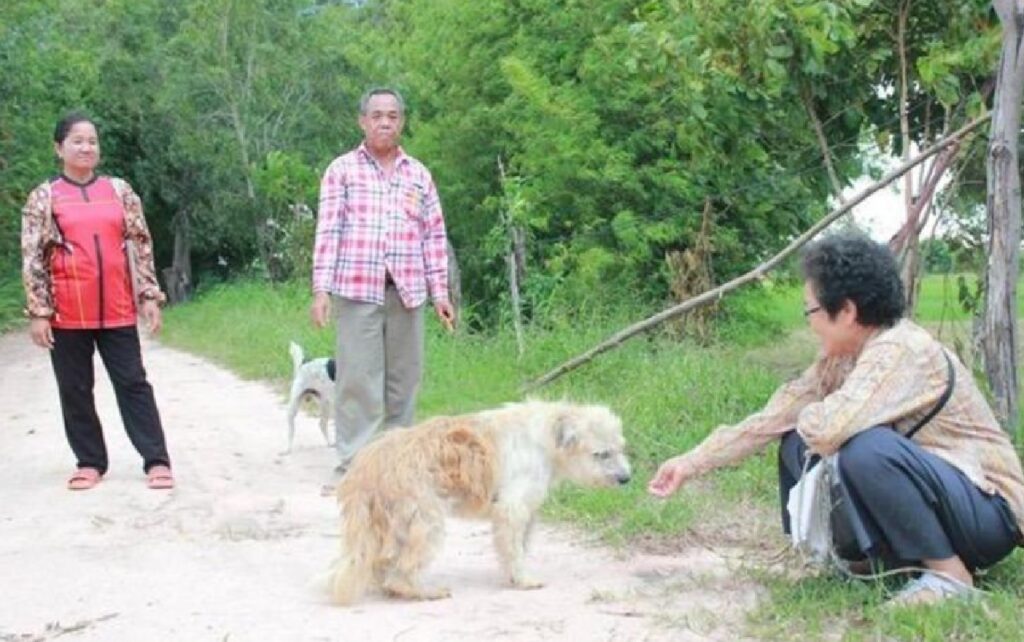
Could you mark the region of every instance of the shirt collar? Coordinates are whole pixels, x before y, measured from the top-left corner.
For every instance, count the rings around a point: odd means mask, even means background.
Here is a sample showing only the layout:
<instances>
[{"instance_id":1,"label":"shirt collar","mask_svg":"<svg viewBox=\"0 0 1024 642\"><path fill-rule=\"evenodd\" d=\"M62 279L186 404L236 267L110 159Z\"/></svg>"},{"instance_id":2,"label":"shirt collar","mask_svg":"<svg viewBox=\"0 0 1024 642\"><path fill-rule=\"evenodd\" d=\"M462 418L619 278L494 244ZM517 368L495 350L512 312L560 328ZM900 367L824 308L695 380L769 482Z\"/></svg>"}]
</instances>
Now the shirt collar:
<instances>
[{"instance_id":1,"label":"shirt collar","mask_svg":"<svg viewBox=\"0 0 1024 642\"><path fill-rule=\"evenodd\" d=\"M94 172L92 177L88 181L84 182L80 182L73 179L69 177L62 172L59 176L59 178L68 183L77 187L84 188L90 186L98 180L99 175Z\"/></svg>"},{"instance_id":2,"label":"shirt collar","mask_svg":"<svg viewBox=\"0 0 1024 642\"><path fill-rule=\"evenodd\" d=\"M880 336L889 332L896 330L905 326L907 321L904 317L895 322L891 327L875 327L866 339L860 351L857 356L858 356L871 344L878 340Z\"/></svg>"},{"instance_id":3,"label":"shirt collar","mask_svg":"<svg viewBox=\"0 0 1024 642\"><path fill-rule=\"evenodd\" d=\"M360 143L357 149L364 159L375 164L378 164L378 162L367 149L365 140ZM397 153L395 161L395 166L396 168L408 161L410 157L405 153L403 148L399 145L397 149Z\"/></svg>"}]
</instances>

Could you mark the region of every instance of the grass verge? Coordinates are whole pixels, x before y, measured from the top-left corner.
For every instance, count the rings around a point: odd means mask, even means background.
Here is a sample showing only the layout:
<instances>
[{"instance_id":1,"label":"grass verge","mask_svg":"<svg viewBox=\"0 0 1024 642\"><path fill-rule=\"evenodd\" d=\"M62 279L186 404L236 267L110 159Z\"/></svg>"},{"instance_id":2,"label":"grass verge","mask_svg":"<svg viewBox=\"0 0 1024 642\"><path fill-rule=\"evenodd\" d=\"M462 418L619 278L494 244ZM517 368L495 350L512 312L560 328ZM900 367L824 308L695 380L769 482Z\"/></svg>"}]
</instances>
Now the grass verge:
<instances>
[{"instance_id":1,"label":"grass verge","mask_svg":"<svg viewBox=\"0 0 1024 642\"><path fill-rule=\"evenodd\" d=\"M713 546L728 545L760 550L783 546L777 519L777 482L773 447L733 469L720 471L685 487L675 501L656 501L645 495L645 483L661 460L697 445L717 424L734 422L760 407L778 384L800 370L814 354L814 344L804 327L800 287L778 285L737 294L725 301L718 342L711 345L674 341L657 331L632 340L540 391L537 396L606 403L623 417L637 479L625 489L602 491L560 490L547 505L548 516L572 522L605 541L669 551L696 540ZM739 569L768 590L748 617L749 634L765 639L820 640L1022 640L1017 619L1024 605L1024 556L1019 552L987 574L980 585L990 593L983 602L899 611L884 610L885 586L796 574L753 563ZM641 317L606 312L604 317L566 316L527 332L525 354L518 356L515 339L507 330L448 336L428 314L426 373L418 404L418 416L469 412L521 398L521 385ZM210 358L246 377L276 381L283 394L292 371L286 342L296 339L311 357L333 353L333 333L313 330L308 320L309 295L305 284L268 285L243 281L210 289L189 304L167 310L163 340L168 344ZM939 276L925 280L918 318L929 325L964 321Z\"/></svg>"}]
</instances>

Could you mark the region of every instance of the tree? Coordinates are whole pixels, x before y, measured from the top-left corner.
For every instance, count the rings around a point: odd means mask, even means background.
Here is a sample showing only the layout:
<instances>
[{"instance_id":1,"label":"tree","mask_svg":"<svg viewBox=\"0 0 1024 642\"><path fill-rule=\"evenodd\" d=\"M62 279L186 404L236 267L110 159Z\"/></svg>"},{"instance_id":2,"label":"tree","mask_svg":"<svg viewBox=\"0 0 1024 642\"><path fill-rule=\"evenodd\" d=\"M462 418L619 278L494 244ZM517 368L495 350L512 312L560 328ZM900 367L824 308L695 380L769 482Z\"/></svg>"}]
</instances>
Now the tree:
<instances>
[{"instance_id":1,"label":"tree","mask_svg":"<svg viewBox=\"0 0 1024 642\"><path fill-rule=\"evenodd\" d=\"M81 105L100 116L108 170L129 178L144 197L161 268L171 262L171 282L195 263L197 275L255 272L278 278L301 272L299 253L280 260L284 228L312 212L317 177L326 163L361 139L354 119L357 98L369 85L395 84L410 104L404 146L433 170L463 269L469 311L492 321L494 306L471 304L498 299L507 289L503 239L503 188L494 159L501 157L520 203L512 222L525 234L519 263L525 315L595 303L653 306L667 299L674 269L666 258L702 245L715 284L742 274L826 213L829 200L867 165L859 142L870 126L898 157L913 144L924 145L977 109L977 71L992 33L984 0L880 3L857 0L768 0L745 4L722 0L476 0L369 0L365 2L317 2L310 0L106 0L100 13L90 3L11 0L0 5L0 203L15 209L30 186L52 170L48 133L60 111ZM16 255L16 221L0 218L3 255ZM896 100L901 68L905 71L904 98ZM891 37L902 14L904 39Z\"/></svg>"},{"instance_id":2,"label":"tree","mask_svg":"<svg viewBox=\"0 0 1024 642\"><path fill-rule=\"evenodd\" d=\"M933 2L899 0L891 3L875 3L863 16L859 28L859 49L864 54L864 81L875 88L876 96L868 107L879 146L905 161L915 148L928 146L980 113L991 89L988 79L997 48L996 26L990 18L987 0L944 0ZM921 267L919 237L932 216L937 214L937 199L950 172L958 173L970 157L963 154L960 144L946 149L917 171L904 175L902 191L904 200L903 225L889 243L899 259L909 310L913 311L916 301Z\"/></svg>"},{"instance_id":3,"label":"tree","mask_svg":"<svg viewBox=\"0 0 1024 642\"><path fill-rule=\"evenodd\" d=\"M0 274L17 274L20 263L20 210L30 189L58 172L51 140L54 124L70 108L87 108L95 94L99 72L96 59L81 52L76 43L90 47L98 44L83 24L67 16L62 4L53 0L45 0L38 2L5 2L0 5L0 208L5 212L0 218Z\"/></svg>"},{"instance_id":4,"label":"tree","mask_svg":"<svg viewBox=\"0 0 1024 642\"><path fill-rule=\"evenodd\" d=\"M1014 433L1019 423L1019 406L1018 402L1016 285L1019 273L1019 248L1021 241L1021 189L1018 160L1018 144L1021 104L1024 93L1024 8L1017 0L993 0L993 5L1002 26L1002 48L997 75L987 164L988 258L985 281L985 311L981 333L981 339L986 373L991 387L996 415L1007 430Z\"/></svg>"},{"instance_id":5,"label":"tree","mask_svg":"<svg viewBox=\"0 0 1024 642\"><path fill-rule=\"evenodd\" d=\"M500 224L502 193L493 158L502 157L525 205L519 222L527 236L527 281L523 286L525 308L551 301L570 306L588 300L613 301L620 295L652 304L669 296L665 254L689 248L700 235L706 201L714 215L713 264L718 279L727 278L756 263L779 239L792 235L823 214L830 186L819 167L819 148L794 84L811 68L790 63L799 53L822 69L840 52L851 54L858 2L818 3L762 2L748 7L723 0L558 2L520 1L391 0L372 4L356 45L378 58L372 63L397 79L412 105L408 146L433 168L457 245L463 245L464 274L475 275L466 287L475 300L492 300L505 290L501 246L478 243ZM839 110L856 91L861 102L871 87L833 81L830 96L823 78L818 102L822 110ZM857 137L862 117L844 113L823 128L834 141ZM843 172L856 176L857 147L836 144L832 159ZM380 35L395 57L380 56L381 42L363 34L371 31L376 19L390 27Z\"/></svg>"},{"instance_id":6,"label":"tree","mask_svg":"<svg viewBox=\"0 0 1024 642\"><path fill-rule=\"evenodd\" d=\"M273 279L281 278L277 230L294 216L288 205L280 201L281 188L274 194L261 192L255 176L259 171L275 173L273 152L294 149L288 156L291 177L315 177L315 163L326 164L338 149L333 143L338 121L353 122L354 98L335 105L339 84L351 95L353 88L346 82L344 65L326 66L337 49L329 44L344 30L345 7L332 7L307 16L300 11L310 4L302 0L243 2L236 0L195 1L187 4L187 15L167 48L158 108L173 133L166 158L182 180L198 180L197 185L174 189L194 204L181 209L190 217L194 248L206 256L228 261L234 270L245 270L254 265ZM317 183L291 186L290 193L304 194Z\"/></svg>"}]
</instances>

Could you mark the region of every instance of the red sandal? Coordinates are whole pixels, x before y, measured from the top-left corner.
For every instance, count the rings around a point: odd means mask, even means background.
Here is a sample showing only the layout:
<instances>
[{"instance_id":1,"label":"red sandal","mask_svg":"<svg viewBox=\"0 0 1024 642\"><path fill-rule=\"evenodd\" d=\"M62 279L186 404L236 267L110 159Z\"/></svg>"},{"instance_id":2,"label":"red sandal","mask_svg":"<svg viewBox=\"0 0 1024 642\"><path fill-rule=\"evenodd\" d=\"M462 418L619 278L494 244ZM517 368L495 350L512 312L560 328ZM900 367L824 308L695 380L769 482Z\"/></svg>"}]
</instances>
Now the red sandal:
<instances>
[{"instance_id":1,"label":"red sandal","mask_svg":"<svg viewBox=\"0 0 1024 642\"><path fill-rule=\"evenodd\" d=\"M175 484L173 476L169 467L162 465L153 465L147 473L147 486L151 489L173 489Z\"/></svg>"},{"instance_id":2,"label":"red sandal","mask_svg":"<svg viewBox=\"0 0 1024 642\"><path fill-rule=\"evenodd\" d=\"M68 490L87 490L96 486L100 481L102 477L101 473L97 469L89 467L83 467L77 469L69 479L67 483Z\"/></svg>"}]
</instances>

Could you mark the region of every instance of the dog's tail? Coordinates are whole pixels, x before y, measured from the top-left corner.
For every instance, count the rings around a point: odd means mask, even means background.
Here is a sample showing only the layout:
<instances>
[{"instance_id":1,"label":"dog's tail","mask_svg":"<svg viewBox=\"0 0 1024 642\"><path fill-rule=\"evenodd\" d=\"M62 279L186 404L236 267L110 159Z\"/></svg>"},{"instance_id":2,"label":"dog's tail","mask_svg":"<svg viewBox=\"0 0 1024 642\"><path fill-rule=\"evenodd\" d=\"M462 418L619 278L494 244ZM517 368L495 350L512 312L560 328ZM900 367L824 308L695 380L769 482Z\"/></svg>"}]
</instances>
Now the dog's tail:
<instances>
[{"instance_id":1,"label":"dog's tail","mask_svg":"<svg viewBox=\"0 0 1024 642\"><path fill-rule=\"evenodd\" d=\"M345 502L342 508L341 554L335 561L330 572L329 587L335 602L342 605L350 604L359 599L374 580L374 564L380 554L380 544L373 528L373 512L369 498L349 498L354 501Z\"/></svg>"},{"instance_id":2,"label":"dog's tail","mask_svg":"<svg viewBox=\"0 0 1024 642\"><path fill-rule=\"evenodd\" d=\"M293 369L295 374L297 374L304 361L304 354L302 349L296 342L292 341L289 344L289 350L293 363Z\"/></svg>"}]
</instances>

